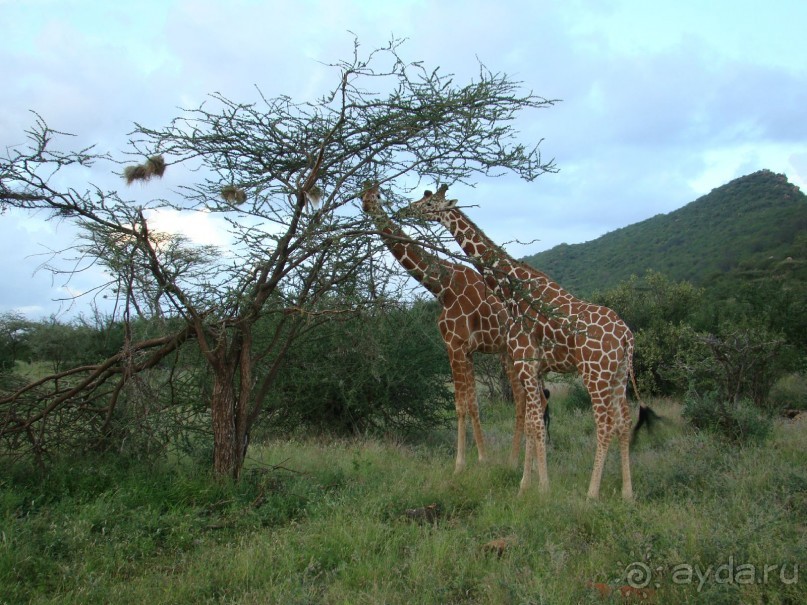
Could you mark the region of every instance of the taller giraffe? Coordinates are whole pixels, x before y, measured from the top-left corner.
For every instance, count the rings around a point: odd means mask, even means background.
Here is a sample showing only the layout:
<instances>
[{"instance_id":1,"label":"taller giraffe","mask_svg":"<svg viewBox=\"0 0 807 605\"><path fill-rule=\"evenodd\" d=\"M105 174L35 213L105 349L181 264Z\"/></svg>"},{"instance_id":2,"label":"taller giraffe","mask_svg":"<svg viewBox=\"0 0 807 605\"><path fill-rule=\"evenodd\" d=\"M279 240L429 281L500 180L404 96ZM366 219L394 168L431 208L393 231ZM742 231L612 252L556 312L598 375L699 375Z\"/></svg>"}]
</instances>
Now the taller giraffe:
<instances>
[{"instance_id":1,"label":"taller giraffe","mask_svg":"<svg viewBox=\"0 0 807 605\"><path fill-rule=\"evenodd\" d=\"M507 340L503 329L507 322L507 313L501 301L492 293L477 270L461 264L444 261L415 244L387 215L380 206L379 186L374 185L362 193L362 210L372 218L384 242L397 260L409 273L434 295L443 308L437 324L446 346L455 389L455 407L457 415L457 450L455 473L465 468L466 413L470 416L479 459L484 460L486 452L478 411L472 353L477 352L502 354L516 404L516 423L510 457L511 463L515 464L519 454L521 438L524 431L524 413L526 396L507 352Z\"/></svg>"},{"instance_id":2,"label":"taller giraffe","mask_svg":"<svg viewBox=\"0 0 807 605\"><path fill-rule=\"evenodd\" d=\"M438 221L449 230L468 256L476 260L487 281L506 302L510 316L509 349L517 371L527 391L526 425L528 458L534 443L541 487L548 488L542 419L539 413L540 395L534 379L549 371L564 373L579 372L591 396L597 431L597 449L588 494L589 498L598 498L603 469L610 443L615 434L619 438L622 470L622 497L632 499L629 453L631 429L630 413L627 401L627 382L630 370L634 343L631 331L613 310L577 299L543 273L514 259L498 246L456 206L457 200L446 200L447 186L442 186L436 195L428 191L413 207L426 219ZM525 460L521 490L530 484L529 461Z\"/></svg>"}]
</instances>

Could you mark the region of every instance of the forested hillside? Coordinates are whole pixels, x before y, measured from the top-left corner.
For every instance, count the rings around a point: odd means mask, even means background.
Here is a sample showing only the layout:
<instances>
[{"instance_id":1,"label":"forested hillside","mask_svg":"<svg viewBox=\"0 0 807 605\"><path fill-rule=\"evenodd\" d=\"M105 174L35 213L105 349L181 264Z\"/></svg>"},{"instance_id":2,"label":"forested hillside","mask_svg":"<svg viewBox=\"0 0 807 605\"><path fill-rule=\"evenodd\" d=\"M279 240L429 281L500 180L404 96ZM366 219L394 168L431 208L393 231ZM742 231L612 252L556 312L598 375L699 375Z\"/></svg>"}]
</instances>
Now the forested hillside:
<instances>
[{"instance_id":1,"label":"forested hillside","mask_svg":"<svg viewBox=\"0 0 807 605\"><path fill-rule=\"evenodd\" d=\"M807 196L788 181L785 175L763 170L734 180L679 209L614 231L588 243L569 245L563 244L522 260L544 272L576 295L587 296L595 291L611 288L633 275L642 275L649 269L662 273L674 280L685 280L697 285L707 285L718 276L741 269L786 262L801 263L807 246Z\"/></svg>"}]
</instances>

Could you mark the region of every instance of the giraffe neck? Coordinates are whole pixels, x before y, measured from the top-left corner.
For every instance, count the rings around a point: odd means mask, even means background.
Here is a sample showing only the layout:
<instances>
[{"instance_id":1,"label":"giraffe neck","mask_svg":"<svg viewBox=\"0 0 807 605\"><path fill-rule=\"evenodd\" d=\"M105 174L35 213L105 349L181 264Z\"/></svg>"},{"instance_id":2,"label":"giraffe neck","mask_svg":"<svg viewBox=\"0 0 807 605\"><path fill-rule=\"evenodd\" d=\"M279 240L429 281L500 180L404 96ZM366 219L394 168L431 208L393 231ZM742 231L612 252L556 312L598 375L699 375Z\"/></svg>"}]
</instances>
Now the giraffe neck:
<instances>
[{"instance_id":1,"label":"giraffe neck","mask_svg":"<svg viewBox=\"0 0 807 605\"><path fill-rule=\"evenodd\" d=\"M392 219L380 209L375 209L370 215L384 243L396 259L407 271L414 278L435 295L439 296L445 288L445 283L449 278L448 272L441 270L444 263L437 257L429 253L414 243Z\"/></svg>"},{"instance_id":2,"label":"giraffe neck","mask_svg":"<svg viewBox=\"0 0 807 605\"><path fill-rule=\"evenodd\" d=\"M440 214L440 221L451 233L463 250L468 256L481 262L483 266L491 267L509 273L518 263L493 241L459 209L452 208Z\"/></svg>"},{"instance_id":3,"label":"giraffe neck","mask_svg":"<svg viewBox=\"0 0 807 605\"><path fill-rule=\"evenodd\" d=\"M563 305L571 303L577 300L545 274L513 258L502 248L494 242L469 218L460 209L452 208L441 214L441 222L452 234L455 239L469 257L478 260L478 268L484 269L488 268L493 269L493 275L486 271L486 279L491 287L502 286L508 281L503 276L509 276L514 284L529 278L532 287L538 290L544 303Z\"/></svg>"}]
</instances>

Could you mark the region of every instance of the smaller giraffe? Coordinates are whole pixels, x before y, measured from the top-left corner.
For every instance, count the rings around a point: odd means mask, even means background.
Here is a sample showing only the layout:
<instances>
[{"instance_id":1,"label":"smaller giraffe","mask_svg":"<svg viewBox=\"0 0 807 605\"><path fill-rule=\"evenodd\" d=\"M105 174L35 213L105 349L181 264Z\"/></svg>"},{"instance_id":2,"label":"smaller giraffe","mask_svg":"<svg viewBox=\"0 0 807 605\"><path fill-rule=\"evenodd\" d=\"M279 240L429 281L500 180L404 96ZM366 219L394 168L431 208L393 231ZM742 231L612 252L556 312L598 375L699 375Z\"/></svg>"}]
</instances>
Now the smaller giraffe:
<instances>
[{"instance_id":1,"label":"smaller giraffe","mask_svg":"<svg viewBox=\"0 0 807 605\"><path fill-rule=\"evenodd\" d=\"M588 492L588 498L597 498L608 447L613 437L618 435L622 465L622 494L625 499L632 499L629 453L631 425L627 396L627 382L631 367L634 342L630 328L610 309L577 299L543 273L514 259L485 235L456 205L457 201L445 199L446 186L442 186L436 195L427 190L422 199L412 205L413 209L426 219L439 222L450 231L467 255L477 263L487 282L505 302L509 317L508 343L511 356L527 393L526 422L528 456L535 450L541 489L548 489L543 422L539 412L542 393L533 377L537 373L539 377L550 371L580 374L590 394L597 428L597 444L594 467ZM530 466L526 460L521 485L522 492L530 483Z\"/></svg>"},{"instance_id":2,"label":"smaller giraffe","mask_svg":"<svg viewBox=\"0 0 807 605\"><path fill-rule=\"evenodd\" d=\"M478 410L472 353L477 352L500 354L512 388L516 404L515 417L515 429L510 456L510 463L516 465L524 428L525 395L507 352L506 339L502 329L506 322L506 312L500 300L491 292L478 272L471 267L443 260L428 252L406 235L381 208L379 186L375 185L362 192L362 210L372 218L382 239L394 256L407 272L432 293L442 306L438 327L446 345L455 389L455 405L457 416L457 454L454 472L460 472L465 466L465 416L469 414L480 462L485 459L486 451Z\"/></svg>"}]
</instances>

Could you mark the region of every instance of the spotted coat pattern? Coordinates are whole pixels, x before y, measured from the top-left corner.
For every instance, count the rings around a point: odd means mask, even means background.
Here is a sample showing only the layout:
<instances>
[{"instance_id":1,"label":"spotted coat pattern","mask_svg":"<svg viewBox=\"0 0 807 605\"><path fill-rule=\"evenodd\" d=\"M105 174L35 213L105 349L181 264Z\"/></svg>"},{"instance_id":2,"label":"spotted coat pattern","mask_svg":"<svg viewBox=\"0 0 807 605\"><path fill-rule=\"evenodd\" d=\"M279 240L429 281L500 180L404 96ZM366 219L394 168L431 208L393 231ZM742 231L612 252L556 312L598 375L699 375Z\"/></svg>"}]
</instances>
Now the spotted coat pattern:
<instances>
[{"instance_id":1,"label":"spotted coat pattern","mask_svg":"<svg viewBox=\"0 0 807 605\"><path fill-rule=\"evenodd\" d=\"M548 489L543 420L540 411L545 403L539 379L547 372L579 373L590 394L596 423L597 443L594 466L588 492L590 498L598 497L602 473L610 442L615 435L619 438L622 472L622 494L625 499L632 498L629 452L631 423L626 394L634 343L631 331L613 310L577 299L543 273L514 259L498 246L456 206L456 200L445 199L445 187L436 194L427 191L423 198L411 206L425 219L438 221L448 229L467 255L475 260L487 283L505 303L508 314L508 348L517 373L526 391L526 417L527 453L521 485L522 492L530 483L531 469L529 458L535 455L541 489Z\"/></svg>"}]
</instances>

